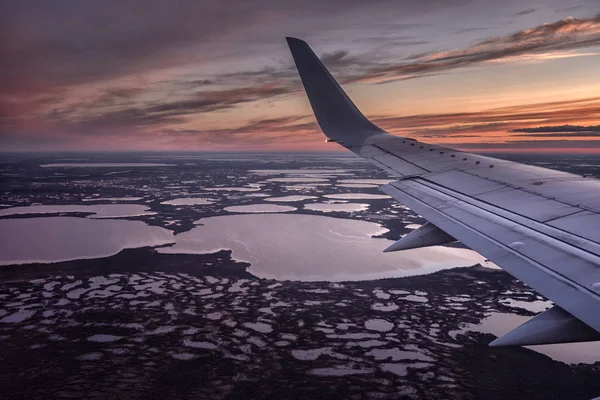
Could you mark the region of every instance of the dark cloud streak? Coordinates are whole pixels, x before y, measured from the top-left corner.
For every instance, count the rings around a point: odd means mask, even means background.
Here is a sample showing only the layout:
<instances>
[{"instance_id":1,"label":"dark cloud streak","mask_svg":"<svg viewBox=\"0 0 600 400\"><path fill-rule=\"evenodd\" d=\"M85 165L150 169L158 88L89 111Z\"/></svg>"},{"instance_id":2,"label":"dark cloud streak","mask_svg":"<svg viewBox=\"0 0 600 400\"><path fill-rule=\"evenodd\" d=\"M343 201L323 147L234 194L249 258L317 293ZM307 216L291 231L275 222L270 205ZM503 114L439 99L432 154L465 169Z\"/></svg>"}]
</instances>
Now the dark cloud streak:
<instances>
[{"instance_id":1,"label":"dark cloud streak","mask_svg":"<svg viewBox=\"0 0 600 400\"><path fill-rule=\"evenodd\" d=\"M518 133L538 133L557 132L568 133L591 132L596 132L600 133L600 125L591 126L569 125L562 125L558 126L545 126L525 128L520 128L511 130L511 132Z\"/></svg>"},{"instance_id":2,"label":"dark cloud streak","mask_svg":"<svg viewBox=\"0 0 600 400\"><path fill-rule=\"evenodd\" d=\"M522 16L534 13L538 10L532 8L530 9L526 9L518 12L512 15L515 16Z\"/></svg>"},{"instance_id":3,"label":"dark cloud streak","mask_svg":"<svg viewBox=\"0 0 600 400\"><path fill-rule=\"evenodd\" d=\"M302 116L287 116L283 117L255 120L236 128L224 129L191 129L185 130L167 129L162 132L168 136L173 138L184 137L192 137L200 143L215 145L226 145L235 142L241 142L250 145L261 145L261 146L280 143L284 141L287 143L302 143L307 141L316 141L322 137L315 122L305 122L309 118Z\"/></svg>"},{"instance_id":4,"label":"dark cloud streak","mask_svg":"<svg viewBox=\"0 0 600 400\"><path fill-rule=\"evenodd\" d=\"M375 67L349 81L355 82L390 81L411 77L480 65L482 63L530 54L545 52L573 50L600 45L600 14L589 18L567 18L532 28L519 31L511 35L491 38L464 49L442 52L417 54L409 57L409 62Z\"/></svg>"},{"instance_id":5,"label":"dark cloud streak","mask_svg":"<svg viewBox=\"0 0 600 400\"><path fill-rule=\"evenodd\" d=\"M600 132L576 132L574 133L557 133L535 134L526 134L512 135L512 137L527 137L534 138L532 137L541 138L564 138L566 139L576 137L600 137Z\"/></svg>"},{"instance_id":6,"label":"dark cloud streak","mask_svg":"<svg viewBox=\"0 0 600 400\"><path fill-rule=\"evenodd\" d=\"M522 151L543 149L560 151L566 149L600 149L600 140L530 140L528 141L518 141L498 143L472 142L474 143L458 143L451 145L451 147L474 151L481 150L518 150Z\"/></svg>"},{"instance_id":7,"label":"dark cloud streak","mask_svg":"<svg viewBox=\"0 0 600 400\"><path fill-rule=\"evenodd\" d=\"M78 105L56 112L49 116L54 122L62 125L72 131L84 132L88 134L102 133L105 128L129 128L133 127L161 125L184 122L188 115L226 110L241 104L268 99L289 94L294 90L285 86L271 85L261 85L259 86L217 91L205 91L197 92L193 98L189 98L163 102L159 104L129 104L115 110L110 107L105 112L98 112L103 110L97 100L89 104Z\"/></svg>"}]
</instances>

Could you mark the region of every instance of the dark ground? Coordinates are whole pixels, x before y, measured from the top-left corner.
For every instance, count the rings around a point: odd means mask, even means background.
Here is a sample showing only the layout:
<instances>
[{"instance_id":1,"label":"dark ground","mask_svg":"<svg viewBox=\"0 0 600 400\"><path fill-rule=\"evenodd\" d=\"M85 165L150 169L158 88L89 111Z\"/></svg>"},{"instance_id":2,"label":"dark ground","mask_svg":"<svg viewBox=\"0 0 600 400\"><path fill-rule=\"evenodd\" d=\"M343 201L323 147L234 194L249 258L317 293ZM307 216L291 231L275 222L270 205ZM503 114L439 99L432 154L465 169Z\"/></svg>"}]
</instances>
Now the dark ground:
<instances>
[{"instance_id":1,"label":"dark ground","mask_svg":"<svg viewBox=\"0 0 600 400\"><path fill-rule=\"evenodd\" d=\"M589 399L600 395L600 363L568 365L526 348L491 348L486 345L496 337L476 332L452 333L467 324L478 324L491 312L535 315L525 309L508 307L502 300L536 301L544 299L505 272L476 266L442 271L429 275L361 282L291 282L260 279L246 272L247 264L232 260L228 250L206 255L162 255L149 248L125 250L114 256L97 259L0 267L0 319L15 315L22 321L0 323L0 399L96 398L101 399L339 399ZM1 163L0 203L8 205L51 204L78 204L85 198L99 193L104 197L140 196L158 215L130 218L181 232L191 229L194 221L203 217L226 214L223 205L259 203L241 194L222 196L208 193L218 201L210 206L173 208L159 202L191 193L167 186L194 180L199 187L246 185L266 178L247 174L249 169L317 167L360 168L360 177L386 178L384 174L355 159L296 156L274 156L233 160L229 157L196 159L160 158L145 162L174 162L179 167L121 170L85 168L62 170L38 168L39 163L57 162L57 156L41 155L35 159L18 157ZM392 200L369 200L370 210L358 213L333 213L328 216L376 221L391 230L384 236L395 239L407 230L392 209ZM564 169L580 174L598 174L595 160L559 156L521 156L521 160ZM266 183L261 190L273 196L292 194L279 183ZM132 160L130 155L82 155L97 162ZM406 212L403 217L422 224L419 217ZM387 331L386 321L395 325ZM359 189L338 189L351 193ZM322 214L299 209L301 213Z\"/></svg>"}]
</instances>

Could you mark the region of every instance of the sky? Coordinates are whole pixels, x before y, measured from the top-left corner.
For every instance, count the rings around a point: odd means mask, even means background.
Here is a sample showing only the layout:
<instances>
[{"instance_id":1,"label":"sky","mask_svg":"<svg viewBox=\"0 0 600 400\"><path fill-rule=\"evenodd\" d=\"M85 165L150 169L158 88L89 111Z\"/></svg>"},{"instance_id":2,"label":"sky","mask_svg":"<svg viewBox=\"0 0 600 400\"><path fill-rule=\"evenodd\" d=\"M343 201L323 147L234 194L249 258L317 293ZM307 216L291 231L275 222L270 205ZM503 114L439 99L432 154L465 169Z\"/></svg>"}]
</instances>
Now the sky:
<instances>
[{"instance_id":1,"label":"sky","mask_svg":"<svg viewBox=\"0 0 600 400\"><path fill-rule=\"evenodd\" d=\"M143 151L337 151L339 146L325 142L314 118L285 41L286 35L307 40L365 115L391 133L473 152L600 152L600 5L597 0L336 0L167 0L21 0L0 2L0 151L138 150Z\"/></svg>"}]
</instances>

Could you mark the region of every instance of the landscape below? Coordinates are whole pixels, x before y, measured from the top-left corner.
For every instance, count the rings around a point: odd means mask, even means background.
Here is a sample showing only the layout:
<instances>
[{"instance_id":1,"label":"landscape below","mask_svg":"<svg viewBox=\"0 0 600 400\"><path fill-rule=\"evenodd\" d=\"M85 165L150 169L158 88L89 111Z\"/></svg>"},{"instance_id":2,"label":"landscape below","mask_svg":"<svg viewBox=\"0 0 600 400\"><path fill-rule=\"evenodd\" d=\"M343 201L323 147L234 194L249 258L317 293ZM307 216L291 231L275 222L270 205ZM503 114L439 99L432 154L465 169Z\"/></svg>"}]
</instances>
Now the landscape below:
<instances>
[{"instance_id":1,"label":"landscape below","mask_svg":"<svg viewBox=\"0 0 600 400\"><path fill-rule=\"evenodd\" d=\"M600 395L600 343L528 347L524 348L489 348L486 344L553 304L461 244L393 253L381 252L395 240L422 225L426 221L377 189L391 178L356 157L337 154L139 154L7 155L0 163L0 300L0 335L4 348L0 355L1 398L117 397L125 398L403 398L590 398ZM599 175L599 164L585 156L520 155L518 160L581 174Z\"/></svg>"}]
</instances>

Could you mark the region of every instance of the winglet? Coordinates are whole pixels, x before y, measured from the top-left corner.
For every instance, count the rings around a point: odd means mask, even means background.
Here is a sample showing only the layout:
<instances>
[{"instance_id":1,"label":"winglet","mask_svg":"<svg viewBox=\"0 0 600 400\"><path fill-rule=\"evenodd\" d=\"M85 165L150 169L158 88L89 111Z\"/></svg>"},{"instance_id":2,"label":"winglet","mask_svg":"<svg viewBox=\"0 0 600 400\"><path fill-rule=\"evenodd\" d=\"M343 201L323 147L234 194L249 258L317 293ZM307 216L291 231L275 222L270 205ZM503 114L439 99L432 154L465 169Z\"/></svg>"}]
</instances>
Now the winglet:
<instances>
[{"instance_id":1,"label":"winglet","mask_svg":"<svg viewBox=\"0 0 600 400\"><path fill-rule=\"evenodd\" d=\"M345 145L350 144L358 144L374 134L380 134L385 132L368 120L358 109L305 41L296 38L286 37L287 41L314 113L321 128L327 137Z\"/></svg>"}]
</instances>

